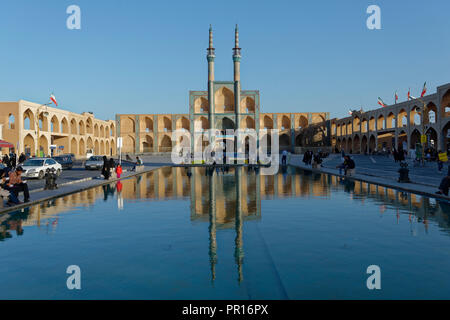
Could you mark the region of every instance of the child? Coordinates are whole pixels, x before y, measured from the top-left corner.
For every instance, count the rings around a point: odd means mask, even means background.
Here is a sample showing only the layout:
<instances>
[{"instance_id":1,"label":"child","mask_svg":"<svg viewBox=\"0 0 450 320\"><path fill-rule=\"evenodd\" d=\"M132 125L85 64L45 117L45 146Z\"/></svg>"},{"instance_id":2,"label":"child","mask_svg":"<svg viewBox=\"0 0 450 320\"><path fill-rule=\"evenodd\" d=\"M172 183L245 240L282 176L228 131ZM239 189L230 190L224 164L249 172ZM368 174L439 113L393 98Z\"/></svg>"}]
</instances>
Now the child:
<instances>
[{"instance_id":1,"label":"child","mask_svg":"<svg viewBox=\"0 0 450 320\"><path fill-rule=\"evenodd\" d=\"M118 178L120 178L123 171L121 166L119 163L116 168L117 179Z\"/></svg>"}]
</instances>

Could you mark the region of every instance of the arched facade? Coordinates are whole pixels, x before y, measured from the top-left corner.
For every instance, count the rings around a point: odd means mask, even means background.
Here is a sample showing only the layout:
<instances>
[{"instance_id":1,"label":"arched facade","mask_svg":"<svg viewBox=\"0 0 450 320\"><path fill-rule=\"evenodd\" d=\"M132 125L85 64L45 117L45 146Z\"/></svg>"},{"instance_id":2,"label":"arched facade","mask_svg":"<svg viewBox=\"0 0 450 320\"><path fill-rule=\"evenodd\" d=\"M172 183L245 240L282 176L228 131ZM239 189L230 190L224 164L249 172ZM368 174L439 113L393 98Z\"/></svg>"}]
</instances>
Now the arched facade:
<instances>
[{"instance_id":1,"label":"arched facade","mask_svg":"<svg viewBox=\"0 0 450 320\"><path fill-rule=\"evenodd\" d=\"M450 145L447 144L450 126L448 124L450 120L450 83L442 86L438 87L436 93L427 95L420 99L415 99L380 108L365 112L356 112L349 117L332 120L336 127L336 132L331 132L332 138L342 138L337 144L343 146L344 139L353 141L353 153L364 152L366 145L365 141L367 141L367 152L381 151L383 149L402 148L415 149L417 143L421 143L421 135L425 135L427 141L424 146L434 148L437 150L446 150L450 153ZM355 138L361 141L359 149L355 149ZM368 130L364 130L364 125L365 119L368 119ZM357 126L358 119L363 119L361 128ZM352 123L351 127L348 123Z\"/></svg>"},{"instance_id":2,"label":"arched facade","mask_svg":"<svg viewBox=\"0 0 450 320\"><path fill-rule=\"evenodd\" d=\"M96 125L99 127L114 126L115 122L111 120L107 121L99 120L94 117L92 113L87 113L79 114L49 106L43 106L39 104L23 100L16 102L12 102L8 103L0 102L0 119L3 112L13 115L15 119L14 128L9 128L4 135L4 139L19 147L15 151L19 154L23 152L29 156L38 156L42 155L49 156L72 153L78 158L85 158L87 150L80 141L82 139L86 140L94 135L89 133L90 127ZM101 156L104 152L100 146L106 144L106 139L100 137L98 150ZM113 135L110 139L115 140L115 131ZM6 120L11 121L11 117Z\"/></svg>"}]
</instances>

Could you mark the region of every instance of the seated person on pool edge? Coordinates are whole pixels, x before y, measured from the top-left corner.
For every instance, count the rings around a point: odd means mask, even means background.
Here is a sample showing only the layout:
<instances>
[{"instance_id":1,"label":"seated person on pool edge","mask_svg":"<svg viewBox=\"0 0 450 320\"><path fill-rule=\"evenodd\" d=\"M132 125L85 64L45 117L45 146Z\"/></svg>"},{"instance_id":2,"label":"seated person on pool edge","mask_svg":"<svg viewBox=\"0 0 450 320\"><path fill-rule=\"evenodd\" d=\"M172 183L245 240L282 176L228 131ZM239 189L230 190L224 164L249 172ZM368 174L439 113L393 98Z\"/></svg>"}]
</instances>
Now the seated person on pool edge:
<instances>
[{"instance_id":1,"label":"seated person on pool edge","mask_svg":"<svg viewBox=\"0 0 450 320\"><path fill-rule=\"evenodd\" d=\"M350 156L346 155L345 157L344 155L344 162L336 167L339 168L339 172L341 175L341 170L344 169L344 175L347 175L347 171L351 169L355 169L355 164L354 160L351 159Z\"/></svg>"},{"instance_id":2,"label":"seated person on pool edge","mask_svg":"<svg viewBox=\"0 0 450 320\"><path fill-rule=\"evenodd\" d=\"M0 180L1 178L0 185L0 196L4 197L8 197L7 205L19 204L21 203L17 198L15 195L7 185L6 176L7 178L6 170L0 170Z\"/></svg>"},{"instance_id":3,"label":"seated person on pool edge","mask_svg":"<svg viewBox=\"0 0 450 320\"><path fill-rule=\"evenodd\" d=\"M21 176L23 172L23 168L20 166L18 167L17 167L15 171L11 171L9 174L9 178L8 187L11 188L11 193L12 191L17 198L19 193L19 192L23 192L24 196L24 202L29 202L30 198L28 186L26 182L22 181L22 180Z\"/></svg>"},{"instance_id":4,"label":"seated person on pool edge","mask_svg":"<svg viewBox=\"0 0 450 320\"><path fill-rule=\"evenodd\" d=\"M439 187L439 191L435 193L437 194L443 194L447 196L448 196L450 185L450 165L446 176L442 179Z\"/></svg>"}]
</instances>

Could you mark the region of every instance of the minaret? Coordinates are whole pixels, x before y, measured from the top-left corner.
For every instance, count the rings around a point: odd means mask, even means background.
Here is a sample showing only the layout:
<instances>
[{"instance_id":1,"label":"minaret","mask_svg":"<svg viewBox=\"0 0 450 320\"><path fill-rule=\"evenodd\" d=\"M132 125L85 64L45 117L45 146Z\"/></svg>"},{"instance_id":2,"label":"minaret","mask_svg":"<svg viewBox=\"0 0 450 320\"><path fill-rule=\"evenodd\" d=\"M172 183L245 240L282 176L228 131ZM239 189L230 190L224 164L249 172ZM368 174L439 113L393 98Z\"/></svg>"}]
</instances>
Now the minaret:
<instances>
[{"instance_id":1,"label":"minaret","mask_svg":"<svg viewBox=\"0 0 450 320\"><path fill-rule=\"evenodd\" d=\"M214 68L215 50L213 46L213 32L212 27L210 24L209 33L209 46L207 49L208 72L208 100L209 104L208 119L210 128L214 128L214 96L213 92L214 74Z\"/></svg>"},{"instance_id":2,"label":"minaret","mask_svg":"<svg viewBox=\"0 0 450 320\"><path fill-rule=\"evenodd\" d=\"M240 77L240 66L241 52L241 48L239 48L239 33L238 26L236 23L235 32L235 46L233 49L234 74L234 85L235 105L236 125L236 129L240 128L240 119L239 115L240 111L240 98L241 94Z\"/></svg>"}]
</instances>

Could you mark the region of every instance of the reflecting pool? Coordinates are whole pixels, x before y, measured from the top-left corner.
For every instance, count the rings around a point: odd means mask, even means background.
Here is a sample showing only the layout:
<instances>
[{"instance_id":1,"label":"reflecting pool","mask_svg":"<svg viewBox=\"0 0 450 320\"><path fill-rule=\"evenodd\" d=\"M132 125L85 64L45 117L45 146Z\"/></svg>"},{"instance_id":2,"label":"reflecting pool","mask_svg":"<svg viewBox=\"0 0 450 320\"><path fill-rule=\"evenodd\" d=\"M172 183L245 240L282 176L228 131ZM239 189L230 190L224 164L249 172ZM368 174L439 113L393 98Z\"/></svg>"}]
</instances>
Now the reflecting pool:
<instances>
[{"instance_id":1,"label":"reflecting pool","mask_svg":"<svg viewBox=\"0 0 450 320\"><path fill-rule=\"evenodd\" d=\"M270 177L241 167L211 174L203 168L162 168L137 177L70 195L12 213L0 216L0 299L450 299L450 206L425 197L361 182L342 181L335 176L311 173L292 168ZM69 290L65 284L69 275L65 271L72 264L81 268L81 290ZM366 285L369 265L378 265L381 271L381 290L369 290Z\"/></svg>"}]
</instances>

